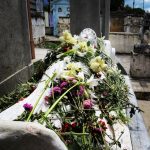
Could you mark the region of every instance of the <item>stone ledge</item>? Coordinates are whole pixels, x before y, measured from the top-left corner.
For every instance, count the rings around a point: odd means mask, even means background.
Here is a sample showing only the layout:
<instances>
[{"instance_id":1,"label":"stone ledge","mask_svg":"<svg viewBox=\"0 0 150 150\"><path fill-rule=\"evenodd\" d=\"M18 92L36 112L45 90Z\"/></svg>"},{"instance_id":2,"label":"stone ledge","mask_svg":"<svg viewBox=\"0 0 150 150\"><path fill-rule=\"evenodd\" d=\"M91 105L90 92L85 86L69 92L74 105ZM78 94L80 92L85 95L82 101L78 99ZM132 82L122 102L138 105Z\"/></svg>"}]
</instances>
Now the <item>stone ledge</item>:
<instances>
[{"instance_id":1,"label":"stone ledge","mask_svg":"<svg viewBox=\"0 0 150 150\"><path fill-rule=\"evenodd\" d=\"M17 85L25 82L29 80L32 76L34 72L34 67L32 62L31 64L30 64L27 66L26 66L13 74L1 82L0 83L0 96L5 95L3 94L7 94L12 91L17 87Z\"/></svg>"},{"instance_id":2,"label":"stone ledge","mask_svg":"<svg viewBox=\"0 0 150 150\"><path fill-rule=\"evenodd\" d=\"M131 118L131 122L129 123L130 137L131 135L132 149L135 150L150 150L150 138L148 134L148 132L145 126L144 121L141 115L141 113L137 113ZM130 96L129 97L129 101L136 106L138 106L136 97L135 96L131 83L130 78L129 80L129 76L124 76L125 78L126 84L128 85L129 89ZM129 115L129 110L127 112Z\"/></svg>"}]
</instances>

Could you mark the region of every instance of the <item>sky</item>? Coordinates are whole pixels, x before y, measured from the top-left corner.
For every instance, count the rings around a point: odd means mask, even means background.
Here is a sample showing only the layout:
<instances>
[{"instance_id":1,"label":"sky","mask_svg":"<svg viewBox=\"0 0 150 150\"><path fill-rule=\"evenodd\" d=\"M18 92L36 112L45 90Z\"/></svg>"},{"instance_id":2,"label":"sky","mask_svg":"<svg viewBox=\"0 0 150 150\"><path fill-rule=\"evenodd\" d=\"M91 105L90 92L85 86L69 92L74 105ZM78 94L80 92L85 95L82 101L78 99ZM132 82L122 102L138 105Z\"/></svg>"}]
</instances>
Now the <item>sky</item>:
<instances>
[{"instance_id":1,"label":"sky","mask_svg":"<svg viewBox=\"0 0 150 150\"><path fill-rule=\"evenodd\" d=\"M135 1L135 8L143 8L143 0L125 0L125 4L127 4L132 7L133 7L133 1ZM144 9L145 11L149 11L150 13L150 0L144 0Z\"/></svg>"}]
</instances>

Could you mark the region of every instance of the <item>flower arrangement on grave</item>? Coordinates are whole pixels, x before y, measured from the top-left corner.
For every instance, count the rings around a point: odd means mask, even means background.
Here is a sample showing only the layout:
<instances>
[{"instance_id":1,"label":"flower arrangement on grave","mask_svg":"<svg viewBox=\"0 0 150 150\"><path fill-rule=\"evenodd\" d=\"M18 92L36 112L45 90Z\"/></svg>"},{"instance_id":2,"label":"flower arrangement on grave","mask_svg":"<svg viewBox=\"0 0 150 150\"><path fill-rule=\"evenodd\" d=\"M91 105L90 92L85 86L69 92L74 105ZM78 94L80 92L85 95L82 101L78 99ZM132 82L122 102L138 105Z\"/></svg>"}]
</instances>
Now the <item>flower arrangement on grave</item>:
<instances>
[{"instance_id":1,"label":"flower arrangement on grave","mask_svg":"<svg viewBox=\"0 0 150 150\"><path fill-rule=\"evenodd\" d=\"M53 68L50 75L46 74L48 79L45 82L45 87L43 87L43 91L33 106L29 102L23 105L25 112L17 120L22 120L38 122L55 131L65 143L69 150L78 149L83 150L87 149L87 150L110 149L114 145L121 147L119 140L115 138L115 132L113 129L113 125L118 122L124 124L128 123L129 119L126 115L124 110L131 107L134 114L136 108L131 104L129 103L128 98L129 91L124 79L116 65L113 64L111 58L106 55L103 46L103 39L98 39L98 43L94 44L86 38L82 38L79 36L73 36L66 30L60 38L61 43L55 52L56 57L49 68ZM39 102L43 102L38 112L36 111ZM61 64L56 67L54 66L57 64Z\"/></svg>"}]
</instances>

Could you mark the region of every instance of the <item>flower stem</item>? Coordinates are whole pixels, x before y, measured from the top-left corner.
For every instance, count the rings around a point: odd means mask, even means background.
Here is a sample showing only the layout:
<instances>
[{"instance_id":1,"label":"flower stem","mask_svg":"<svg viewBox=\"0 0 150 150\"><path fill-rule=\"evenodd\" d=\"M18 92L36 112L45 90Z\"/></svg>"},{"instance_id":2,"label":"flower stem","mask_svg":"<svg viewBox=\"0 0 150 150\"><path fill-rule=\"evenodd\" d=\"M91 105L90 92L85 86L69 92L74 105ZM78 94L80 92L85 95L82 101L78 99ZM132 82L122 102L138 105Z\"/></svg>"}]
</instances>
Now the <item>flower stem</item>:
<instances>
[{"instance_id":1,"label":"flower stem","mask_svg":"<svg viewBox=\"0 0 150 150\"><path fill-rule=\"evenodd\" d=\"M59 133L62 135L77 135L78 136L89 135L89 133L82 133L70 132L66 132L64 133Z\"/></svg>"},{"instance_id":2,"label":"flower stem","mask_svg":"<svg viewBox=\"0 0 150 150\"><path fill-rule=\"evenodd\" d=\"M52 106L48 109L43 118L43 121L41 122L43 125L44 120L51 112L61 100L68 92L78 85L79 85L79 82L76 83L76 84L71 87L58 98Z\"/></svg>"},{"instance_id":3,"label":"flower stem","mask_svg":"<svg viewBox=\"0 0 150 150\"><path fill-rule=\"evenodd\" d=\"M29 122L30 119L32 115L33 114L36 107L40 100L47 88L51 80L52 81L53 79L56 75L56 73L54 73L53 76L46 81L46 84L43 91L37 100L33 108L28 117L26 121Z\"/></svg>"},{"instance_id":4,"label":"flower stem","mask_svg":"<svg viewBox=\"0 0 150 150\"><path fill-rule=\"evenodd\" d=\"M83 123L83 141L86 146L87 141L86 140L85 131L85 127Z\"/></svg>"}]
</instances>

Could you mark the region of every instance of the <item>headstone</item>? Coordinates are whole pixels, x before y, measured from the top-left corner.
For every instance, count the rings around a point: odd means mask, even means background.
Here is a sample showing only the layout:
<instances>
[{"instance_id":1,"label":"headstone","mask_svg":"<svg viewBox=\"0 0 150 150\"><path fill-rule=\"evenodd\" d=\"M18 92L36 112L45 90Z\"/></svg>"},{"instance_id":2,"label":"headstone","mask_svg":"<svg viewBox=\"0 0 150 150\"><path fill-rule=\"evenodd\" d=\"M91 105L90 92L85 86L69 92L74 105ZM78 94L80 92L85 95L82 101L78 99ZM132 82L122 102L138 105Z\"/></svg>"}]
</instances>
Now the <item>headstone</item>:
<instances>
[{"instance_id":1,"label":"headstone","mask_svg":"<svg viewBox=\"0 0 150 150\"><path fill-rule=\"evenodd\" d=\"M89 28L93 29L96 33L99 38L102 34L103 37L104 35L107 40L109 36L109 27L110 9L110 0L74 0L70 0L70 25L71 33L74 34L78 34L85 28Z\"/></svg>"},{"instance_id":2,"label":"headstone","mask_svg":"<svg viewBox=\"0 0 150 150\"><path fill-rule=\"evenodd\" d=\"M100 28L100 0L70 0L70 26L72 34L79 34L82 30L86 28L90 28L94 30L96 32L97 36L100 36L101 33Z\"/></svg>"},{"instance_id":3,"label":"headstone","mask_svg":"<svg viewBox=\"0 0 150 150\"><path fill-rule=\"evenodd\" d=\"M13 89L15 85L23 81L28 79L29 73L28 67L27 67L31 62L31 53L29 39L28 17L27 8L27 0L6 0L0 2L0 38L1 36L0 43L0 95ZM17 73L19 72L23 72L21 75Z\"/></svg>"},{"instance_id":4,"label":"headstone","mask_svg":"<svg viewBox=\"0 0 150 150\"><path fill-rule=\"evenodd\" d=\"M150 66L150 45L141 44L139 45L135 45L134 48L131 58L130 69L130 73L132 77L143 78L150 78L150 68L149 70Z\"/></svg>"},{"instance_id":5,"label":"headstone","mask_svg":"<svg viewBox=\"0 0 150 150\"><path fill-rule=\"evenodd\" d=\"M100 0L101 4L100 5L100 11L101 21L100 19L101 23L102 26L101 29L102 36L105 36L105 40L106 38L108 41L109 37L110 25L110 0Z\"/></svg>"}]
</instances>

